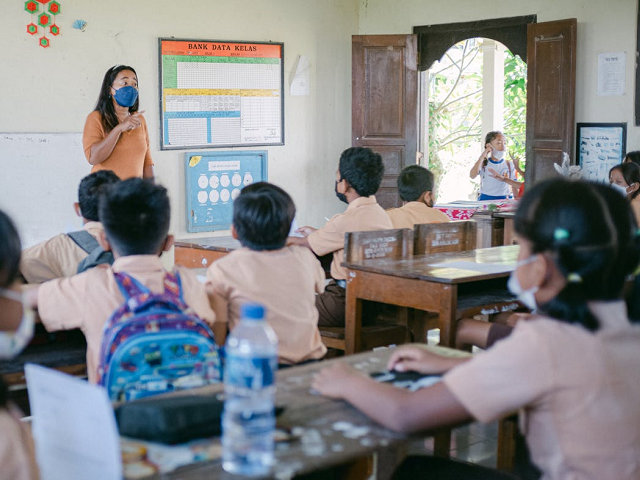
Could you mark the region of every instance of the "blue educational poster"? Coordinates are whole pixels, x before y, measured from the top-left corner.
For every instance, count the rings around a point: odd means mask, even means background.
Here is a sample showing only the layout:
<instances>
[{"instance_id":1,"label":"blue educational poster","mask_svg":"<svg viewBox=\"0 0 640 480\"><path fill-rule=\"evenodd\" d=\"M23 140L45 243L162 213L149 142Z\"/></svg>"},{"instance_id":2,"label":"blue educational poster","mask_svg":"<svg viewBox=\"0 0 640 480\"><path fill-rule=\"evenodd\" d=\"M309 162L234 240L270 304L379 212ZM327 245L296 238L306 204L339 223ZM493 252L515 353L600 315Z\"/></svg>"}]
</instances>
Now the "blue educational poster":
<instances>
[{"instance_id":1,"label":"blue educational poster","mask_svg":"<svg viewBox=\"0 0 640 480\"><path fill-rule=\"evenodd\" d=\"M217 152L213 153L193 152L185 154L185 174L187 198L186 206L187 232L197 232L221 230L225 230L229 228L232 222L233 202L244 186L261 181L267 181L267 151L240 151L236 152Z\"/></svg>"}]
</instances>

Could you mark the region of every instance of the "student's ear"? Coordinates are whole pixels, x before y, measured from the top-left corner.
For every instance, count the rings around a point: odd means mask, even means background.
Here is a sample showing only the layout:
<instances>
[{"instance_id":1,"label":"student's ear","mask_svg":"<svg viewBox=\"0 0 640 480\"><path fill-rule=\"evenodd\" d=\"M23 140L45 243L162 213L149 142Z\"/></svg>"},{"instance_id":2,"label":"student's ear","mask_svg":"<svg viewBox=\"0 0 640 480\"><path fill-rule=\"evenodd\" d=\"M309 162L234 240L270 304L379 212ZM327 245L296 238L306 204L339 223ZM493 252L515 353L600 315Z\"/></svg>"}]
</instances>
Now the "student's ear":
<instances>
[{"instance_id":1,"label":"student's ear","mask_svg":"<svg viewBox=\"0 0 640 480\"><path fill-rule=\"evenodd\" d=\"M636 182L632 184L631 183L630 188L631 190L627 193L632 193L637 191L640 187L640 183Z\"/></svg>"},{"instance_id":2,"label":"student's ear","mask_svg":"<svg viewBox=\"0 0 640 480\"><path fill-rule=\"evenodd\" d=\"M80 206L78 202L74 202L73 207L75 212L77 216L82 217L82 212L81 214Z\"/></svg>"},{"instance_id":3,"label":"student's ear","mask_svg":"<svg viewBox=\"0 0 640 480\"><path fill-rule=\"evenodd\" d=\"M230 228L231 234L231 235L234 239L238 240L238 235L234 225L232 224Z\"/></svg>"},{"instance_id":4,"label":"student's ear","mask_svg":"<svg viewBox=\"0 0 640 480\"><path fill-rule=\"evenodd\" d=\"M105 231L101 229L99 230L98 230L96 239L101 248L105 251L111 251L111 247L106 237Z\"/></svg>"},{"instance_id":5,"label":"student's ear","mask_svg":"<svg viewBox=\"0 0 640 480\"><path fill-rule=\"evenodd\" d=\"M160 253L161 254L168 251L173 247L174 243L174 236L172 235L167 235L164 245Z\"/></svg>"}]
</instances>

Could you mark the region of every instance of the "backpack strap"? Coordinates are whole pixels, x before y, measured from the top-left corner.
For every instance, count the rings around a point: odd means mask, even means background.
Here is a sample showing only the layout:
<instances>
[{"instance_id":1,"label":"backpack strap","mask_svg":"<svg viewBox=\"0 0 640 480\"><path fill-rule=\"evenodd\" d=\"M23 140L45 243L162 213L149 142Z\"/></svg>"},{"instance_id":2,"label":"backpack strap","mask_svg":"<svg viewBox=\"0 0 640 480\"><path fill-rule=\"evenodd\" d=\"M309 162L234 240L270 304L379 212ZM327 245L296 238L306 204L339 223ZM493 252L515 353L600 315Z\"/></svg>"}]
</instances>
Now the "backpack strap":
<instances>
[{"instance_id":1,"label":"backpack strap","mask_svg":"<svg viewBox=\"0 0 640 480\"><path fill-rule=\"evenodd\" d=\"M150 292L148 288L143 285L138 281L134 278L127 274L122 272L113 272L116 282L123 296L127 300L134 296L142 294L149 294Z\"/></svg>"},{"instance_id":2,"label":"backpack strap","mask_svg":"<svg viewBox=\"0 0 640 480\"><path fill-rule=\"evenodd\" d=\"M112 265L114 261L113 253L110 251L106 251L99 247L94 250L78 264L77 273L78 274L95 267L101 264L105 264Z\"/></svg>"},{"instance_id":3,"label":"backpack strap","mask_svg":"<svg viewBox=\"0 0 640 480\"><path fill-rule=\"evenodd\" d=\"M100 246L98 242L95 237L85 230L81 230L79 231L71 232L67 234L78 246L86 252L90 253Z\"/></svg>"},{"instance_id":4,"label":"backpack strap","mask_svg":"<svg viewBox=\"0 0 640 480\"><path fill-rule=\"evenodd\" d=\"M183 297L183 293L181 285L181 280L180 276L178 272L174 271L174 272L165 272L164 283L165 293L168 293L176 297L181 302L186 306L186 303Z\"/></svg>"}]
</instances>

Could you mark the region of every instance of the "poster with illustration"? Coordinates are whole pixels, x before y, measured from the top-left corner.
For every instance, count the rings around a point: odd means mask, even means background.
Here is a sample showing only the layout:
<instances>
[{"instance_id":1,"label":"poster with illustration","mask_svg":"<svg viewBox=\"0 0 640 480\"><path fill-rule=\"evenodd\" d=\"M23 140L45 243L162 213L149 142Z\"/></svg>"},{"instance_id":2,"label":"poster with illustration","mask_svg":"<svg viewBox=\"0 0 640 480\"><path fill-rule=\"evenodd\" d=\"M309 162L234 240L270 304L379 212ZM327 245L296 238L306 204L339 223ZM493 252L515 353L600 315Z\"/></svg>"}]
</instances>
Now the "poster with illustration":
<instances>
[{"instance_id":1,"label":"poster with illustration","mask_svg":"<svg viewBox=\"0 0 640 480\"><path fill-rule=\"evenodd\" d=\"M609 180L609 169L621 163L626 153L626 123L577 123L577 162L582 168L582 178L607 184Z\"/></svg>"}]
</instances>

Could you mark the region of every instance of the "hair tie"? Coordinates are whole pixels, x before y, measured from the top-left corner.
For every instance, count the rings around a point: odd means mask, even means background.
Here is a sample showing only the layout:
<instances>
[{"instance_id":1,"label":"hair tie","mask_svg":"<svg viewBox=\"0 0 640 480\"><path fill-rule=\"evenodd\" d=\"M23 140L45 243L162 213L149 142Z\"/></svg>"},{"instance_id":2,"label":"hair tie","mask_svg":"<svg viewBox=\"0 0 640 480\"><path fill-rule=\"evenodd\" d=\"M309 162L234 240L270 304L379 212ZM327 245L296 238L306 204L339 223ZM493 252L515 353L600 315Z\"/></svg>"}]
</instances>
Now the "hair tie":
<instances>
[{"instance_id":1,"label":"hair tie","mask_svg":"<svg viewBox=\"0 0 640 480\"><path fill-rule=\"evenodd\" d=\"M567 274L567 282L570 283L574 283L574 284L583 282L581 275L575 272L574 272Z\"/></svg>"},{"instance_id":2,"label":"hair tie","mask_svg":"<svg viewBox=\"0 0 640 480\"><path fill-rule=\"evenodd\" d=\"M564 228L556 228L553 235L555 240L558 241L569 239L570 235L568 230Z\"/></svg>"},{"instance_id":3,"label":"hair tie","mask_svg":"<svg viewBox=\"0 0 640 480\"><path fill-rule=\"evenodd\" d=\"M635 237L640 237L640 227L638 227L635 232Z\"/></svg>"}]
</instances>

